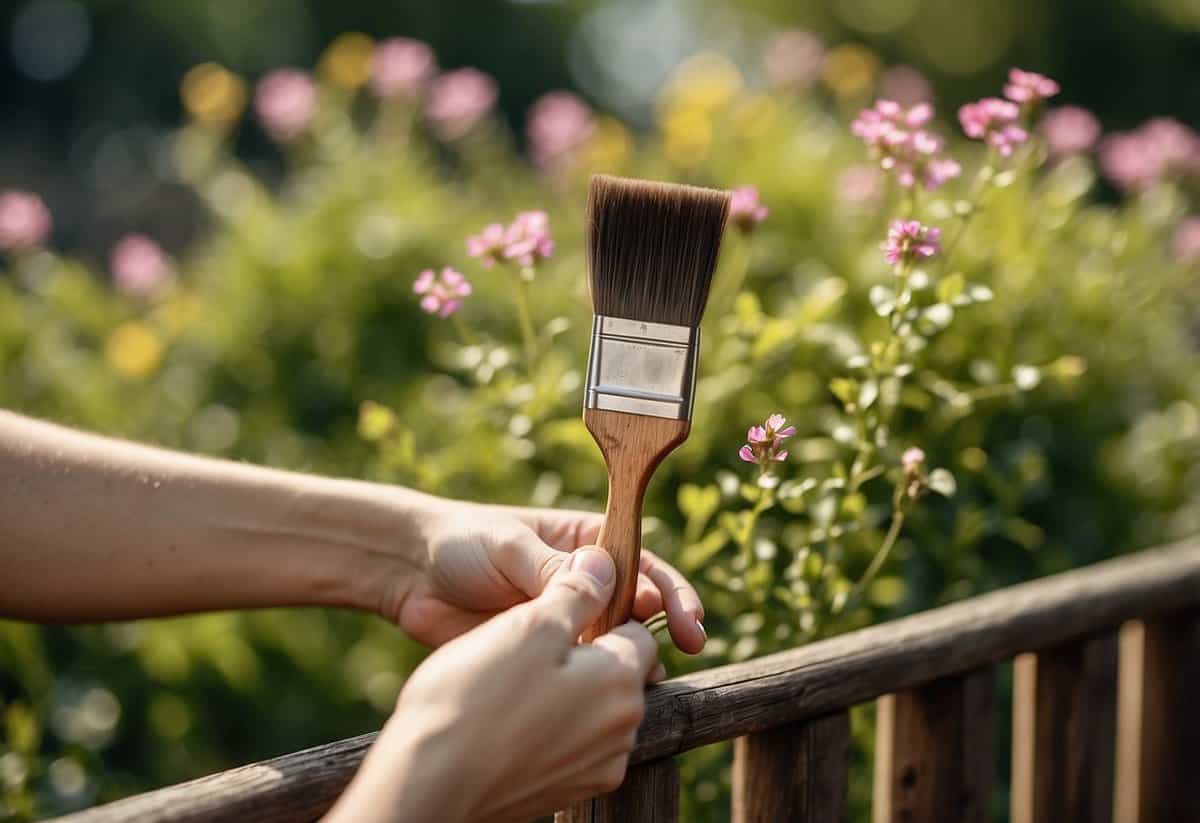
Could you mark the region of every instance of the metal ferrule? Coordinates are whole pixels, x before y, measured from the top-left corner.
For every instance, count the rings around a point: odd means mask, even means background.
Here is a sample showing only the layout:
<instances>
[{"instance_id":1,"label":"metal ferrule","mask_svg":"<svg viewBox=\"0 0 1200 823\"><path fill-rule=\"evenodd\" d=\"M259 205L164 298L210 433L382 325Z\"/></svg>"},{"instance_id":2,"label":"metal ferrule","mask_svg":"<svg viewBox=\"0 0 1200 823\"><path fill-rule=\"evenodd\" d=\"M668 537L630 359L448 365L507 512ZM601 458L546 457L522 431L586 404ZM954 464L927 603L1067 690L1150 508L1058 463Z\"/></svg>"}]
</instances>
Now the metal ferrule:
<instances>
[{"instance_id":1,"label":"metal ferrule","mask_svg":"<svg viewBox=\"0 0 1200 823\"><path fill-rule=\"evenodd\" d=\"M699 328L639 321L596 315L594 319L587 376L585 408L617 411L673 419L691 419L699 345Z\"/></svg>"}]
</instances>

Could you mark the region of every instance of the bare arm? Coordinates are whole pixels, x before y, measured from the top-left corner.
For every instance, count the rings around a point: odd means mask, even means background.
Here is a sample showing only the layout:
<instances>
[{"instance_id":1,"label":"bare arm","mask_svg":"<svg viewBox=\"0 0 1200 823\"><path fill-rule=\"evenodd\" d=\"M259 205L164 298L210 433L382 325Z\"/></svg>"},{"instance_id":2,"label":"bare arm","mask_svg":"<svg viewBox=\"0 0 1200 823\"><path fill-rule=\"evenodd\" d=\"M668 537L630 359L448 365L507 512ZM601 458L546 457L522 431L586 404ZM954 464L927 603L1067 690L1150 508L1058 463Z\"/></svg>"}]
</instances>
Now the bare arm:
<instances>
[{"instance_id":1,"label":"bare arm","mask_svg":"<svg viewBox=\"0 0 1200 823\"><path fill-rule=\"evenodd\" d=\"M187 455L86 434L0 411L0 615L46 622L78 622L172 614L202 610L288 605L335 605L389 613L399 607L382 601L403 598L423 561L418 522L433 499L407 490L273 470Z\"/></svg>"}]
</instances>

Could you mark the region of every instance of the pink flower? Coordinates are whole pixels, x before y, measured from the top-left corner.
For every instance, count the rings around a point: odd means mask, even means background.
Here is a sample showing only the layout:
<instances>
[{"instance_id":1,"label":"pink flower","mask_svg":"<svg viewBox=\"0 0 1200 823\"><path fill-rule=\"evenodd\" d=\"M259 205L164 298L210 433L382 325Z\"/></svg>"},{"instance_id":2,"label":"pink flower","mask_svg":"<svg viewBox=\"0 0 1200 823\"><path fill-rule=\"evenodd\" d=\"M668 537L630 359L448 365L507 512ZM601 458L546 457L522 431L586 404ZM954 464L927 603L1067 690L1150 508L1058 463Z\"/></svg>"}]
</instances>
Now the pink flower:
<instances>
[{"instance_id":1,"label":"pink flower","mask_svg":"<svg viewBox=\"0 0 1200 823\"><path fill-rule=\"evenodd\" d=\"M530 108L527 116L526 131L531 155L535 163L540 167L548 169L568 163L595 130L595 122L590 107L576 94L566 91L552 91L539 98Z\"/></svg>"},{"instance_id":2,"label":"pink flower","mask_svg":"<svg viewBox=\"0 0 1200 823\"><path fill-rule=\"evenodd\" d=\"M887 69L880 78L879 92L885 98L895 101L903 106L911 106L932 99L933 91L929 82L921 72L911 66L905 65L897 65Z\"/></svg>"},{"instance_id":3,"label":"pink flower","mask_svg":"<svg viewBox=\"0 0 1200 823\"><path fill-rule=\"evenodd\" d=\"M1147 121L1135 131L1113 134L1101 142L1099 149L1100 165L1108 177L1119 187L1126 190L1141 190L1177 175L1194 175L1200 172L1200 136L1186 126L1171 118L1159 117Z\"/></svg>"},{"instance_id":4,"label":"pink flower","mask_svg":"<svg viewBox=\"0 0 1200 823\"><path fill-rule=\"evenodd\" d=\"M1175 257L1180 263L1189 264L1200 263L1200 216L1189 216L1181 221L1174 231L1172 238L1172 250Z\"/></svg>"},{"instance_id":5,"label":"pink flower","mask_svg":"<svg viewBox=\"0 0 1200 823\"><path fill-rule=\"evenodd\" d=\"M926 454L921 448L913 446L904 451L901 457L901 466L905 474L911 477L919 474L926 460Z\"/></svg>"},{"instance_id":6,"label":"pink flower","mask_svg":"<svg viewBox=\"0 0 1200 823\"><path fill-rule=\"evenodd\" d=\"M1094 146L1100 135L1101 127L1095 116L1089 110L1076 106L1068 105L1047 110L1040 123L1040 130L1046 142L1050 156L1055 159L1087 152Z\"/></svg>"},{"instance_id":7,"label":"pink flower","mask_svg":"<svg viewBox=\"0 0 1200 823\"><path fill-rule=\"evenodd\" d=\"M497 99L497 86L492 77L474 68L462 68L442 75L435 79L430 88L425 110L432 129L441 139L449 141L460 139L472 130L493 108Z\"/></svg>"},{"instance_id":8,"label":"pink flower","mask_svg":"<svg viewBox=\"0 0 1200 823\"><path fill-rule=\"evenodd\" d=\"M788 455L788 451L782 448L784 441L796 434L795 426L788 426L785 418L779 414L772 414L762 426L751 426L747 433L747 444L743 445L739 451L739 458L747 463L764 464L784 461Z\"/></svg>"},{"instance_id":9,"label":"pink flower","mask_svg":"<svg viewBox=\"0 0 1200 823\"><path fill-rule=\"evenodd\" d=\"M41 246L47 238L52 226L52 219L49 211L40 197L33 193L16 190L11 190L0 193L0 249L11 251L22 251Z\"/></svg>"},{"instance_id":10,"label":"pink flower","mask_svg":"<svg viewBox=\"0 0 1200 823\"><path fill-rule=\"evenodd\" d=\"M919 182L931 191L961 173L961 167L955 160L943 154L944 142L938 135L923 128L933 117L933 107L924 101L906 109L893 100L881 99L871 108L862 110L851 126L851 132L862 139L883 170L893 174L900 185L909 189Z\"/></svg>"},{"instance_id":11,"label":"pink flower","mask_svg":"<svg viewBox=\"0 0 1200 823\"><path fill-rule=\"evenodd\" d=\"M748 233L768 216L769 208L759 203L759 190L752 186L741 186L734 189L732 193L729 211L729 219L744 232Z\"/></svg>"},{"instance_id":12,"label":"pink flower","mask_svg":"<svg viewBox=\"0 0 1200 823\"><path fill-rule=\"evenodd\" d=\"M940 252L940 229L935 227L927 227L915 220L896 220L891 223L886 240L882 247L886 261L890 264L907 266L920 260L930 258Z\"/></svg>"},{"instance_id":13,"label":"pink flower","mask_svg":"<svg viewBox=\"0 0 1200 823\"><path fill-rule=\"evenodd\" d=\"M1004 88L1004 94L1009 100L1023 104L1035 104L1058 94L1060 90L1059 83L1043 75L1033 72L1024 71L1015 67L1010 69L1009 76L1009 81Z\"/></svg>"},{"instance_id":14,"label":"pink flower","mask_svg":"<svg viewBox=\"0 0 1200 823\"><path fill-rule=\"evenodd\" d=\"M544 259L553 255L554 243L549 231L548 215L543 211L526 211L518 214L505 232L503 255L505 259L514 260L522 267L529 268Z\"/></svg>"},{"instance_id":15,"label":"pink flower","mask_svg":"<svg viewBox=\"0 0 1200 823\"><path fill-rule=\"evenodd\" d=\"M417 97L437 71L436 59L432 50L426 43L403 37L396 37L382 41L375 49L372 62L372 70L369 82L370 89L378 97L385 100Z\"/></svg>"},{"instance_id":16,"label":"pink flower","mask_svg":"<svg viewBox=\"0 0 1200 823\"><path fill-rule=\"evenodd\" d=\"M448 317L460 309L464 298L472 294L472 286L465 276L451 267L443 267L439 278L432 269L423 270L414 282L413 289L416 294L421 295L420 306L426 312L443 318Z\"/></svg>"},{"instance_id":17,"label":"pink flower","mask_svg":"<svg viewBox=\"0 0 1200 823\"><path fill-rule=\"evenodd\" d=\"M959 109L958 116L965 134L970 138L982 140L997 151L1003 157L1010 156L1016 147L1024 143L1028 137L1028 133L1017 124L1020 113L1020 107L1010 101L992 97L964 105Z\"/></svg>"},{"instance_id":18,"label":"pink flower","mask_svg":"<svg viewBox=\"0 0 1200 823\"><path fill-rule=\"evenodd\" d=\"M543 211L527 211L519 213L507 227L497 222L486 226L480 234L468 237L466 243L468 255L479 259L484 268L490 268L497 262L513 260L522 267L528 268L553 255L554 243L550 234L548 215Z\"/></svg>"},{"instance_id":19,"label":"pink flower","mask_svg":"<svg viewBox=\"0 0 1200 823\"><path fill-rule=\"evenodd\" d=\"M478 235L469 236L466 241L467 252L469 256L480 259L481 264L486 268L490 268L499 260L505 259L503 253L506 243L506 228L500 223L488 224Z\"/></svg>"},{"instance_id":20,"label":"pink flower","mask_svg":"<svg viewBox=\"0 0 1200 823\"><path fill-rule=\"evenodd\" d=\"M270 72L259 81L255 97L255 106L258 118L265 131L278 142L290 142L304 133L317 111L317 95L315 85L307 73L297 69L285 68Z\"/></svg>"},{"instance_id":21,"label":"pink flower","mask_svg":"<svg viewBox=\"0 0 1200 823\"><path fill-rule=\"evenodd\" d=\"M157 295L172 279L172 268L169 260L159 245L147 236L140 234L130 234L123 237L111 251L110 267L115 284L120 291L131 296L146 298Z\"/></svg>"},{"instance_id":22,"label":"pink flower","mask_svg":"<svg viewBox=\"0 0 1200 823\"><path fill-rule=\"evenodd\" d=\"M765 72L772 86L799 91L807 90L814 84L819 75L825 52L823 42L811 32L796 29L779 33L767 45L763 58Z\"/></svg>"}]
</instances>

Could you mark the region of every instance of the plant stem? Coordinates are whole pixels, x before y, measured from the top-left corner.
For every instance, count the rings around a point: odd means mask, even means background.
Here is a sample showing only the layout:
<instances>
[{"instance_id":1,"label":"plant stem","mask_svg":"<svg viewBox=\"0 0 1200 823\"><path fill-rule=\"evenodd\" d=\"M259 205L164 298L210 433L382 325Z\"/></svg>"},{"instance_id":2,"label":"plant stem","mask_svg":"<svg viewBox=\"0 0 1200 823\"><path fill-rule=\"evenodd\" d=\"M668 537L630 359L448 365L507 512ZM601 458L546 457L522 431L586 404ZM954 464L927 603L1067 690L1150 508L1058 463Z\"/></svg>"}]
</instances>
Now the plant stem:
<instances>
[{"instance_id":1,"label":"plant stem","mask_svg":"<svg viewBox=\"0 0 1200 823\"><path fill-rule=\"evenodd\" d=\"M905 518L905 513L902 503L902 489L898 489L894 498L892 522L879 549L865 572L852 589L847 599L847 605L861 596L867 589L881 569L888 558L901 532Z\"/></svg>"},{"instance_id":2,"label":"plant stem","mask_svg":"<svg viewBox=\"0 0 1200 823\"><path fill-rule=\"evenodd\" d=\"M462 320L461 316L456 313L451 316L451 320L463 344L468 346L477 344L477 339Z\"/></svg>"},{"instance_id":3,"label":"plant stem","mask_svg":"<svg viewBox=\"0 0 1200 823\"><path fill-rule=\"evenodd\" d=\"M528 284L524 278L518 273L517 278L516 305L517 303L518 318L529 372L532 373L537 360L538 346L529 303Z\"/></svg>"}]
</instances>

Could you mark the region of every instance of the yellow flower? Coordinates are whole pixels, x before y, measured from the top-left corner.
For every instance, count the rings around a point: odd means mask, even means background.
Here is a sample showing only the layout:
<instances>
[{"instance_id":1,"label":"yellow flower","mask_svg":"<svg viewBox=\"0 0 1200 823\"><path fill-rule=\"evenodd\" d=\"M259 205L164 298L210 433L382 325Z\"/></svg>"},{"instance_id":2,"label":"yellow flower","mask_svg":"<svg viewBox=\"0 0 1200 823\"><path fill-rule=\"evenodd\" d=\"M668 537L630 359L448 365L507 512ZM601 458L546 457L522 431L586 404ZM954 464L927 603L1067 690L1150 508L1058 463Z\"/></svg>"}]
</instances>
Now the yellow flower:
<instances>
[{"instance_id":1,"label":"yellow flower","mask_svg":"<svg viewBox=\"0 0 1200 823\"><path fill-rule=\"evenodd\" d=\"M694 166L700 164L706 158L712 143L713 131L708 117L702 112L696 109L683 109L674 113L663 122L664 144L664 153L672 163L682 166Z\"/></svg>"},{"instance_id":2,"label":"yellow flower","mask_svg":"<svg viewBox=\"0 0 1200 823\"><path fill-rule=\"evenodd\" d=\"M880 59L869 49L859 44L845 44L833 48L826 57L822 67L822 77L825 84L834 95L845 98L863 96L869 93L873 88L880 69Z\"/></svg>"},{"instance_id":3,"label":"yellow flower","mask_svg":"<svg viewBox=\"0 0 1200 823\"><path fill-rule=\"evenodd\" d=\"M320 74L333 84L348 90L359 89L370 77L374 52L374 41L367 35L357 32L349 32L338 36L325 51L320 60L319 66Z\"/></svg>"},{"instance_id":4,"label":"yellow flower","mask_svg":"<svg viewBox=\"0 0 1200 823\"><path fill-rule=\"evenodd\" d=\"M155 370L161 361L163 353L163 345L154 331L142 323L130 322L121 325L112 332L107 341L105 348L105 356L108 363L115 371L128 378L139 379L146 377Z\"/></svg>"},{"instance_id":5,"label":"yellow flower","mask_svg":"<svg viewBox=\"0 0 1200 823\"><path fill-rule=\"evenodd\" d=\"M370 441L379 441L389 434L396 425L396 419L394 413L387 407L370 400L362 402L359 410L358 433L364 439Z\"/></svg>"},{"instance_id":6,"label":"yellow flower","mask_svg":"<svg viewBox=\"0 0 1200 823\"><path fill-rule=\"evenodd\" d=\"M627 127L616 119L602 116L598 118L592 135L588 140L582 152L583 160L581 164L584 168L607 171L616 171L622 168L633 150L633 140Z\"/></svg>"},{"instance_id":7,"label":"yellow flower","mask_svg":"<svg viewBox=\"0 0 1200 823\"><path fill-rule=\"evenodd\" d=\"M713 113L730 105L743 87L743 80L740 72L734 63L724 56L714 53L705 52L689 57L676 67L669 78L659 99L659 116L665 118L680 109L697 109L704 113Z\"/></svg>"},{"instance_id":8,"label":"yellow flower","mask_svg":"<svg viewBox=\"0 0 1200 823\"><path fill-rule=\"evenodd\" d=\"M237 121L246 106L247 93L244 81L218 64L209 62L195 66L186 73L181 84L181 96L185 109L194 120L205 127L224 130Z\"/></svg>"}]
</instances>

